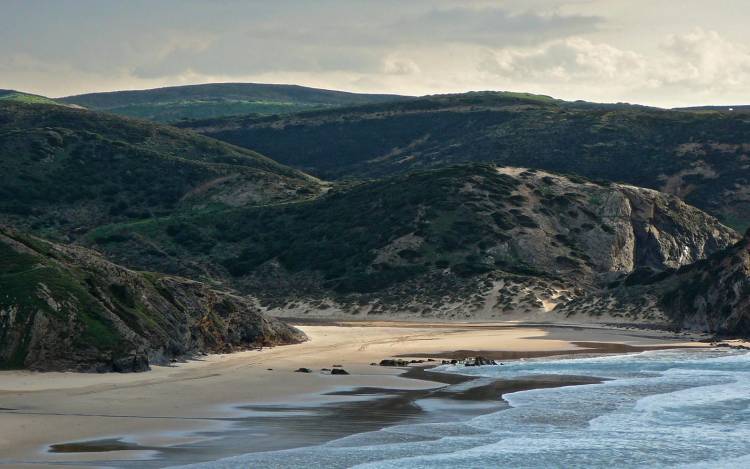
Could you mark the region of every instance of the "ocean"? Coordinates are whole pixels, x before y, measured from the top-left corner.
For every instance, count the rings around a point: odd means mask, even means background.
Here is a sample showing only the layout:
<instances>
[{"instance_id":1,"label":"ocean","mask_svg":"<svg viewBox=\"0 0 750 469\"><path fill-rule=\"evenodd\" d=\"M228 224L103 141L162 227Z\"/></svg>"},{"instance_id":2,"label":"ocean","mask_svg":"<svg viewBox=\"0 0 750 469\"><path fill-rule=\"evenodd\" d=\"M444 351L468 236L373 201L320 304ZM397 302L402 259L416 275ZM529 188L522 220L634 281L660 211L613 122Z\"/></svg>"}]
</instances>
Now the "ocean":
<instances>
[{"instance_id":1,"label":"ocean","mask_svg":"<svg viewBox=\"0 0 750 469\"><path fill-rule=\"evenodd\" d=\"M727 349L705 350L678 349L644 352L635 354L559 359L529 359L482 367L440 366L438 371L476 376L483 380L519 378L542 375L593 376L605 379L602 383L515 392L502 396L508 405L482 414L460 418L460 405L439 399L424 399L416 404L431 412L439 412L447 406L459 406L444 414L451 416L443 421L394 425L375 431L348 436L321 445L278 451L254 453L186 467L216 469L247 467L270 468L337 468L352 467L364 469L397 468L480 468L497 467L520 468L622 468L721 468L750 467L750 353Z\"/></svg>"}]
</instances>

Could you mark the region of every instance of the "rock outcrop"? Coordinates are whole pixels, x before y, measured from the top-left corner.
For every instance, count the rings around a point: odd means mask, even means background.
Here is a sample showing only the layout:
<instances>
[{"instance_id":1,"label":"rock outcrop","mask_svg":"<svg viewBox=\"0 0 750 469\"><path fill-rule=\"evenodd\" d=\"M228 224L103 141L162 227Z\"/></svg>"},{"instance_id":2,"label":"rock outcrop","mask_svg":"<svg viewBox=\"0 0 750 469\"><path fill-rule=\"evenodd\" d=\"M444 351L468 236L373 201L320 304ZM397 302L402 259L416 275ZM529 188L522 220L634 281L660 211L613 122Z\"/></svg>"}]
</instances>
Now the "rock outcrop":
<instances>
[{"instance_id":1,"label":"rock outcrop","mask_svg":"<svg viewBox=\"0 0 750 469\"><path fill-rule=\"evenodd\" d=\"M77 247L51 243L7 229L0 229L0 367L40 370L113 371L125 372L147 370L150 364L163 364L198 353L231 351L254 347L294 343L307 340L302 332L262 314L250 300L210 288L204 284L182 278L129 270L108 261L92 251Z\"/></svg>"},{"instance_id":2,"label":"rock outcrop","mask_svg":"<svg viewBox=\"0 0 750 469\"><path fill-rule=\"evenodd\" d=\"M674 321L686 328L701 329L721 335L750 337L750 230L742 240L732 247L714 255L709 258L677 271L673 280L676 286L669 288L659 295L659 304Z\"/></svg>"},{"instance_id":3,"label":"rock outcrop","mask_svg":"<svg viewBox=\"0 0 750 469\"><path fill-rule=\"evenodd\" d=\"M619 281L612 282L606 289L578 298L561 306L556 312L573 319L605 313L610 319L613 314L634 322L645 322L679 330L688 330L711 334L721 337L750 337L750 230L741 241L723 250L716 252L709 257L676 269L655 270L646 268L637 270Z\"/></svg>"}]
</instances>

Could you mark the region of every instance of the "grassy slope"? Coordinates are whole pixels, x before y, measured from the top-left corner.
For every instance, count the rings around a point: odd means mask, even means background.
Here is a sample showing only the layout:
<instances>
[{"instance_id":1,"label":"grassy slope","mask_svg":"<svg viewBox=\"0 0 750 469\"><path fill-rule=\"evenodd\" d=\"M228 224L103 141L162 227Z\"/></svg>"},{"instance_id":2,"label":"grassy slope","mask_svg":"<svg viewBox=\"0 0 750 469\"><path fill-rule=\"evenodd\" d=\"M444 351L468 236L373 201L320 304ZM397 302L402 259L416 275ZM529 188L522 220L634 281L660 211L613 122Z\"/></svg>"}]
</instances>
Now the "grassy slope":
<instances>
[{"instance_id":1,"label":"grassy slope","mask_svg":"<svg viewBox=\"0 0 750 469\"><path fill-rule=\"evenodd\" d=\"M55 233L85 230L106 223L166 215L178 209L201 207L271 203L315 195L320 188L317 181L297 171L276 163L252 151L232 146L191 132L115 116L64 107L7 102L0 102L0 218L43 232Z\"/></svg>"},{"instance_id":2,"label":"grassy slope","mask_svg":"<svg viewBox=\"0 0 750 469\"><path fill-rule=\"evenodd\" d=\"M41 104L60 105L60 103L47 97L10 90L0 90L0 101L17 102L31 104Z\"/></svg>"},{"instance_id":3,"label":"grassy slope","mask_svg":"<svg viewBox=\"0 0 750 469\"><path fill-rule=\"evenodd\" d=\"M185 119L201 119L225 116L256 114L262 115L283 114L308 110L395 100L403 98L395 95L362 94L325 90L292 85L282 85L239 83L221 83L215 84L180 86L146 90L94 93L61 98L61 102L83 106L90 109L102 110L126 116L144 118L161 122L173 122Z\"/></svg>"},{"instance_id":4,"label":"grassy slope","mask_svg":"<svg viewBox=\"0 0 750 469\"><path fill-rule=\"evenodd\" d=\"M547 97L512 93L470 93L462 95L433 96L407 101L266 118L230 118L191 123L185 125L234 144L254 148L281 162L325 178L358 177L375 177L422 168L440 166L469 161L491 161L506 165L539 168L664 190L684 198L687 202L711 213L741 231L750 225L750 194L746 189L750 182L750 113L672 111L621 104L602 105L580 102L564 102Z\"/></svg>"}]
</instances>

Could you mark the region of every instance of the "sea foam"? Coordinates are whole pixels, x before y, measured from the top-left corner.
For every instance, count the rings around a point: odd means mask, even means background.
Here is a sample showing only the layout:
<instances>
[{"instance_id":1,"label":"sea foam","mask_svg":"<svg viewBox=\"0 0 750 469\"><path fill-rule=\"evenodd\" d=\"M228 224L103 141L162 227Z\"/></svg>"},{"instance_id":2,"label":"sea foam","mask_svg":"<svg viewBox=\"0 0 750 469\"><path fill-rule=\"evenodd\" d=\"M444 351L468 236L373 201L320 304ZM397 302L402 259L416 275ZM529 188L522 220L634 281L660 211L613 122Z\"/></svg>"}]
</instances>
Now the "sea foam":
<instances>
[{"instance_id":1,"label":"sea foam","mask_svg":"<svg viewBox=\"0 0 750 469\"><path fill-rule=\"evenodd\" d=\"M516 392L504 395L509 408L467 419L433 423L395 425L378 431L349 436L323 445L275 452L255 453L192 466L205 468L276 467L438 468L533 467L646 467L651 468L694 467L746 467L750 461L750 354L727 350L686 350L646 351L635 354L566 359L536 359L511 362L501 366L471 367L443 366L440 370L488 378L510 378L544 374L594 376L608 379L603 383Z\"/></svg>"}]
</instances>

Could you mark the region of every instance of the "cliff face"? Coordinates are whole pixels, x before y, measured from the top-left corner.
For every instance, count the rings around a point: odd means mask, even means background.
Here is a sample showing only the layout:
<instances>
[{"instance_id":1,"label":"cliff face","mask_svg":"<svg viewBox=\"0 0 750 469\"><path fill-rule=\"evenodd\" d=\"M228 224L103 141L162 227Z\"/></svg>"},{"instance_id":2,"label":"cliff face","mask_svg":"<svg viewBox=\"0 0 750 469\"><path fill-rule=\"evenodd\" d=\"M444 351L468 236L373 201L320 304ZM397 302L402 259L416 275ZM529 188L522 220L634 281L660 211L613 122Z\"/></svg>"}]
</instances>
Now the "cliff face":
<instances>
[{"instance_id":1,"label":"cliff face","mask_svg":"<svg viewBox=\"0 0 750 469\"><path fill-rule=\"evenodd\" d=\"M654 287L660 306L675 323L685 328L711 332L721 336L735 336L750 337L750 230L742 240L731 247L705 260L682 269L658 283Z\"/></svg>"},{"instance_id":2,"label":"cliff face","mask_svg":"<svg viewBox=\"0 0 750 469\"><path fill-rule=\"evenodd\" d=\"M738 239L736 232L722 225L714 218L672 196L648 189L620 184L598 184L571 177L557 175L541 171L523 172L509 168L498 168L500 172L514 172L517 179L517 193L525 202L514 210L522 212L519 218L532 220L529 226L518 225L509 230L509 239L499 243L498 250L503 246L541 271L559 274L564 273L595 281L606 280L614 274L628 273L639 268L663 269L680 267L704 258L716 251L730 245Z\"/></svg>"},{"instance_id":3,"label":"cliff face","mask_svg":"<svg viewBox=\"0 0 750 469\"><path fill-rule=\"evenodd\" d=\"M306 339L303 333L261 313L249 300L212 289L201 283L180 278L132 271L108 262L92 251L77 247L54 244L0 228L0 367L43 370L112 371L140 371L148 369L149 364L165 364L170 360L202 352L227 352L251 347L295 343Z\"/></svg>"},{"instance_id":4,"label":"cliff face","mask_svg":"<svg viewBox=\"0 0 750 469\"><path fill-rule=\"evenodd\" d=\"M712 217L686 204L679 199L656 191L632 186L612 185L624 198L622 205L629 219L632 230L632 250L627 252L632 270L639 267L650 267L659 269L680 267L705 258L714 252L728 246L738 238L736 233L720 224ZM619 233L626 238L631 235L626 227Z\"/></svg>"},{"instance_id":5,"label":"cliff face","mask_svg":"<svg viewBox=\"0 0 750 469\"><path fill-rule=\"evenodd\" d=\"M555 310L563 316L581 318L593 315L605 315L634 322L646 322L673 328L712 334L722 337L750 337L750 231L740 241L703 259L676 269L655 270L646 268L637 270L624 278L610 284L607 288L587 294L561 305Z\"/></svg>"}]
</instances>

